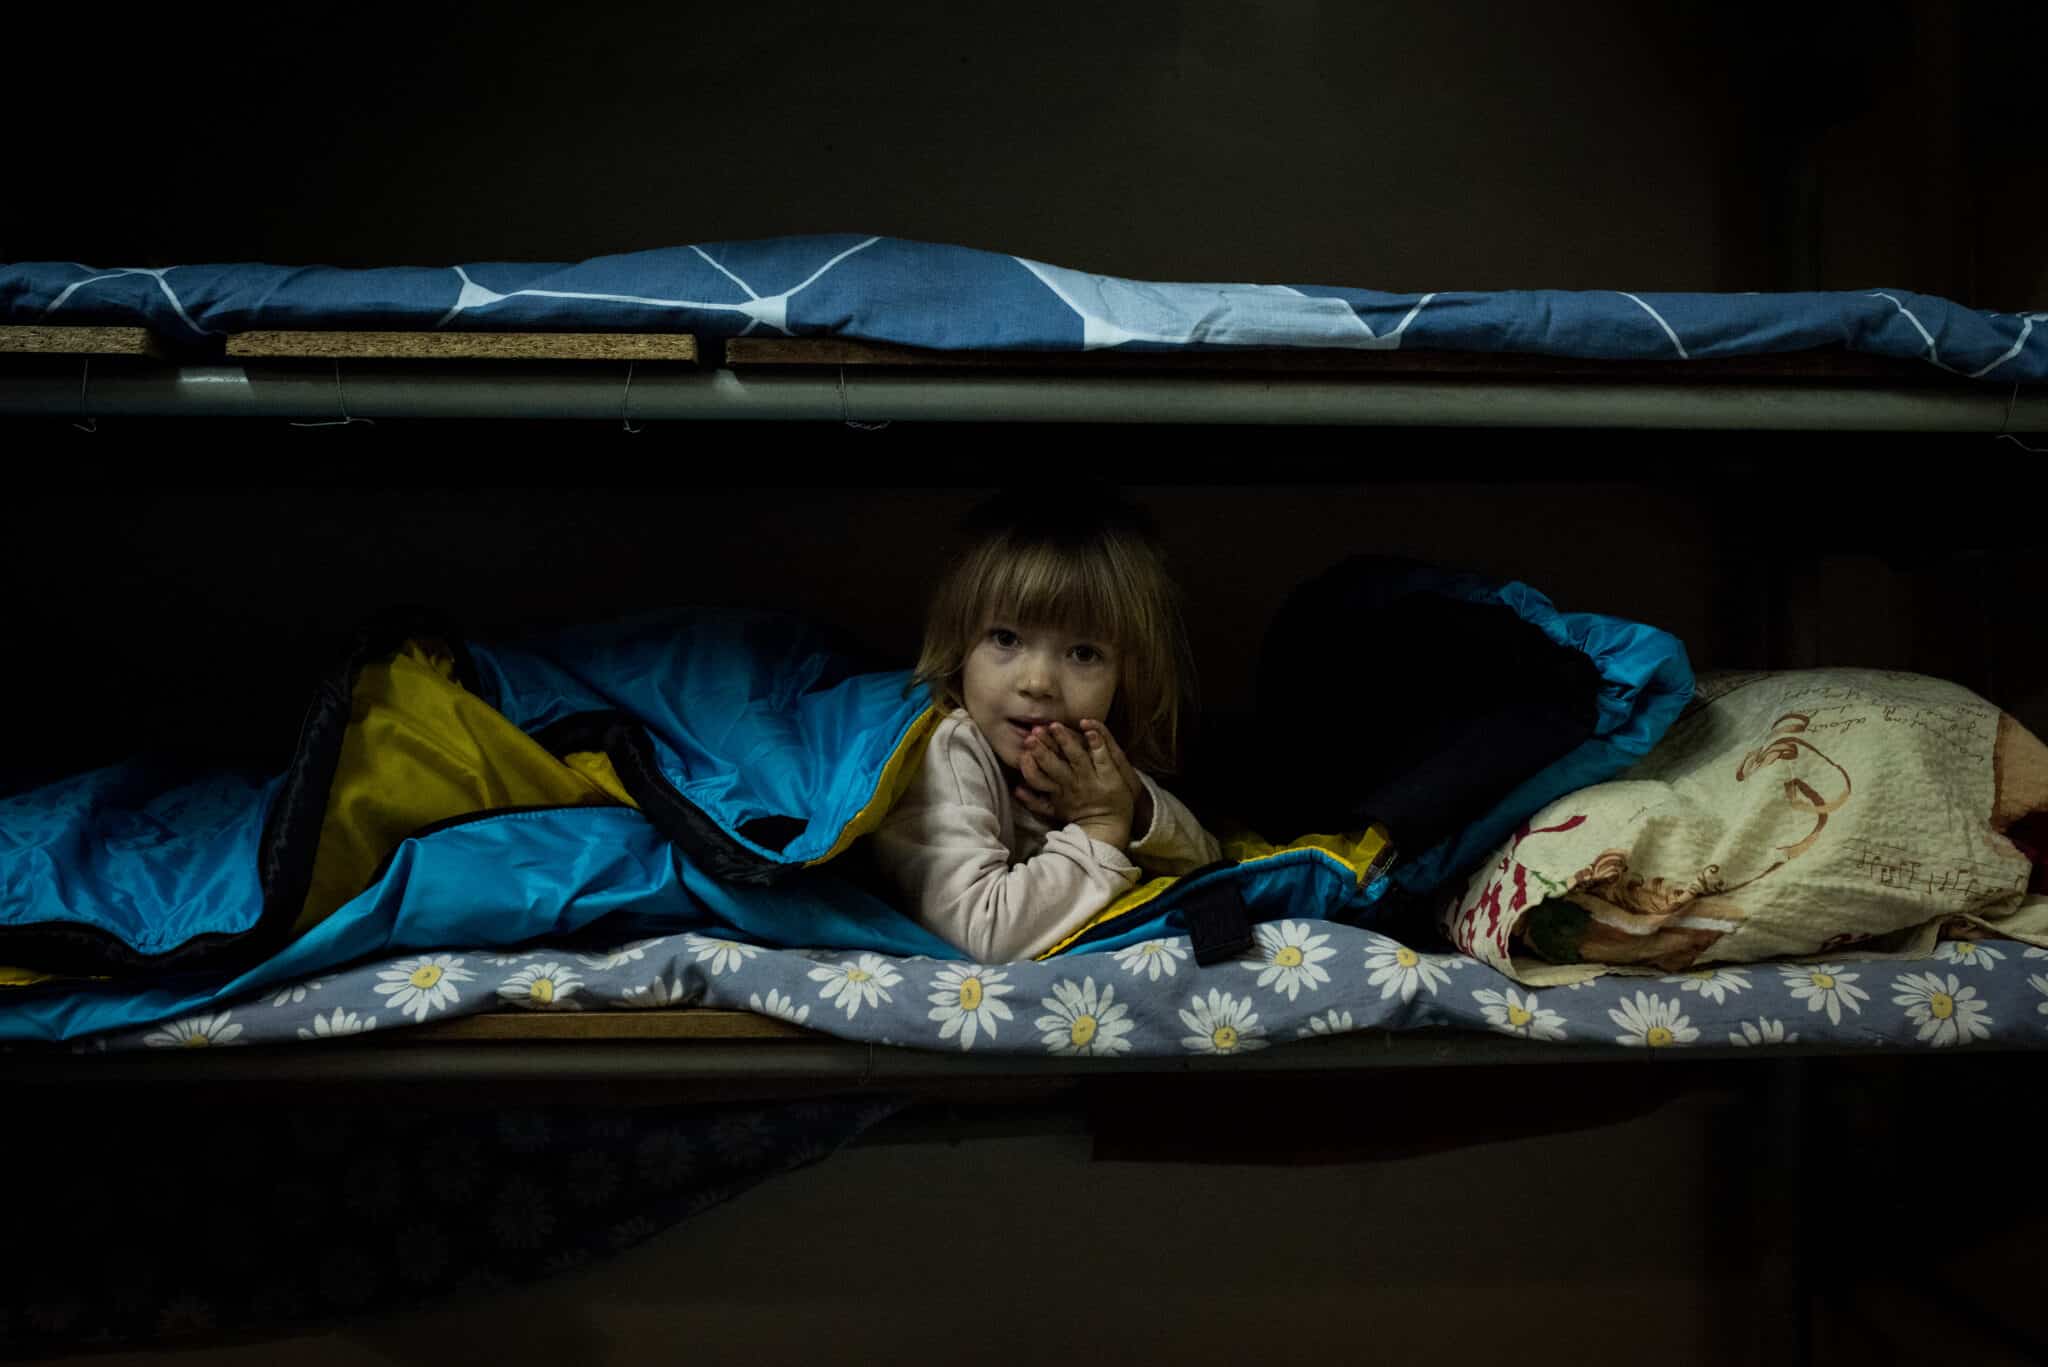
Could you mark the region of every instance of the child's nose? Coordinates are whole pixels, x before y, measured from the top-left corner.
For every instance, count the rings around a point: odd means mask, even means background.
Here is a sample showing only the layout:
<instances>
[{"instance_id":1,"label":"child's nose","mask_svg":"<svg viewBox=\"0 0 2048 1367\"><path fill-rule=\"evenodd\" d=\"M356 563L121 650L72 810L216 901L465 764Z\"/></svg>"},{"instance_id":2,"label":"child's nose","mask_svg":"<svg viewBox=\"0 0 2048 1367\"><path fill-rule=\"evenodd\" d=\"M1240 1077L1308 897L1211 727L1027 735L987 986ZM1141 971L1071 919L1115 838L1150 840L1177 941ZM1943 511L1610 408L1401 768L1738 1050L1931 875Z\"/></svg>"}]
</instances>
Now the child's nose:
<instances>
[{"instance_id":1,"label":"child's nose","mask_svg":"<svg viewBox=\"0 0 2048 1367\"><path fill-rule=\"evenodd\" d=\"M1052 693L1057 675L1050 658L1033 651L1025 656L1018 677L1018 685L1021 692L1036 697L1048 696Z\"/></svg>"}]
</instances>

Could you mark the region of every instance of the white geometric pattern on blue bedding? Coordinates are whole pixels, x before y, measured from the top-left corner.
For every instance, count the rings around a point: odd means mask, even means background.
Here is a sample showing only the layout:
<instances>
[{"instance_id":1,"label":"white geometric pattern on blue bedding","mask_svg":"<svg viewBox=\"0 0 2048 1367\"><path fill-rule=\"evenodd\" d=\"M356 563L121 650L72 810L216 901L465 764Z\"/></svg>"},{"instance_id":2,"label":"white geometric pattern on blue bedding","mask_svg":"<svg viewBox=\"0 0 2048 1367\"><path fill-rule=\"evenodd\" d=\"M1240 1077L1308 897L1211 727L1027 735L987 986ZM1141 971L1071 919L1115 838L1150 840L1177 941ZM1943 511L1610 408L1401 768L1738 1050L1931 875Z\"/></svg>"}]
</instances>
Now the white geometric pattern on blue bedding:
<instances>
[{"instance_id":1,"label":"white geometric pattern on blue bedding","mask_svg":"<svg viewBox=\"0 0 2048 1367\"><path fill-rule=\"evenodd\" d=\"M449 950L360 966L264 993L229 1007L83 1042L80 1051L327 1040L492 1009L575 1010L697 1006L752 1010L850 1040L980 1054L1153 1057L1245 1053L1296 1040L1370 1029L1464 1028L1540 1040L1655 1048L1825 1042L1936 1049L1982 1041L2048 1046L2048 952L2011 942L1946 941L1931 959L1724 967L1654 979L1609 976L1572 988L1530 990L1465 955L1418 953L1378 932L1320 921L1284 921L1256 926L1257 948L1248 958L1203 969L1194 965L1186 937L1155 940L1117 951L991 966L863 953L774 950L694 932L641 940L608 949Z\"/></svg>"},{"instance_id":2,"label":"white geometric pattern on blue bedding","mask_svg":"<svg viewBox=\"0 0 2048 1367\"><path fill-rule=\"evenodd\" d=\"M938 349L1051 350L1241 347L1418 348L1608 359L1687 359L1785 352L1828 346L1931 363L1960 376L2006 383L2048 382L2048 313L1993 313L1901 289L1765 294L1531 290L1408 294L1326 286L1145 282L1091 274L992 252L892 238L841 234L694 245L595 258L579 263L481 263L458 266L352 269L245 264L99 269L65 261L0 265L0 323L141 325L173 347L204 349L225 335L257 329L574 330L691 332L714 339L761 333L849 338Z\"/></svg>"}]
</instances>

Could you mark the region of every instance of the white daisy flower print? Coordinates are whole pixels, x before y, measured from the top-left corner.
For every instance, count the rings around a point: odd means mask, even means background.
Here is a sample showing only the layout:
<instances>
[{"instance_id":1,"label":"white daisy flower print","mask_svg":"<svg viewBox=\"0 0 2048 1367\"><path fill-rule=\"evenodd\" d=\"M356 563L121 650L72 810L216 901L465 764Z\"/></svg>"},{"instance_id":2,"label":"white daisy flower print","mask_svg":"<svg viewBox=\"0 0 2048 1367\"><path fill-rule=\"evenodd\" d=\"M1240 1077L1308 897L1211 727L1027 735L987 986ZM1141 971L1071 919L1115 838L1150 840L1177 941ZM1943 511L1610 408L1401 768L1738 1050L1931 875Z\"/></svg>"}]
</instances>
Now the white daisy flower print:
<instances>
[{"instance_id":1,"label":"white daisy flower print","mask_svg":"<svg viewBox=\"0 0 2048 1367\"><path fill-rule=\"evenodd\" d=\"M327 1039L368 1032L376 1028L375 1016L365 1017L337 1006L329 1016L315 1015L311 1028L301 1027L297 1028L297 1037L302 1040Z\"/></svg>"},{"instance_id":2,"label":"white daisy flower print","mask_svg":"<svg viewBox=\"0 0 2048 1367\"><path fill-rule=\"evenodd\" d=\"M1772 1044L1798 1043L1800 1037L1797 1032L1787 1032L1783 1021L1760 1018L1754 1022L1742 1021L1738 1030L1729 1032L1730 1045L1745 1047Z\"/></svg>"},{"instance_id":3,"label":"white daisy flower print","mask_svg":"<svg viewBox=\"0 0 2048 1367\"><path fill-rule=\"evenodd\" d=\"M1009 1006L998 999L1014 990L1004 972L977 965L948 965L939 971L931 981L929 1020L941 1023L940 1038L945 1041L958 1037L962 1050L970 1050L980 1033L993 1040L997 1034L997 1022L1014 1019Z\"/></svg>"},{"instance_id":4,"label":"white daisy flower print","mask_svg":"<svg viewBox=\"0 0 2048 1367\"><path fill-rule=\"evenodd\" d=\"M1130 1052L1132 1045L1127 1037L1136 1024L1128 1018L1127 1004L1116 1002L1114 986L1105 982L1099 990L1091 975L1078 984L1066 979L1053 985L1052 995L1040 999L1045 1012L1034 1021L1034 1027L1041 1032L1041 1044L1054 1055L1079 1057L1108 1056Z\"/></svg>"},{"instance_id":5,"label":"white daisy flower print","mask_svg":"<svg viewBox=\"0 0 2048 1367\"><path fill-rule=\"evenodd\" d=\"M355 1248L339 1247L330 1252L322 1262L317 1279L322 1294L333 1303L350 1309L368 1301L376 1293L379 1276L377 1267L368 1256Z\"/></svg>"},{"instance_id":6,"label":"white daisy flower print","mask_svg":"<svg viewBox=\"0 0 2048 1367\"><path fill-rule=\"evenodd\" d=\"M1811 1012L1825 1010L1831 1024L1840 1024L1843 1006L1860 1015L1860 1002L1869 1000L1868 992L1855 986L1860 974L1843 972L1839 964L1781 966L1782 983L1794 998L1803 1001Z\"/></svg>"},{"instance_id":7,"label":"white daisy flower print","mask_svg":"<svg viewBox=\"0 0 2048 1367\"><path fill-rule=\"evenodd\" d=\"M613 950L596 954L579 954L578 959L587 968L593 971L610 971L643 959L647 950L663 943L669 937L657 937L629 943Z\"/></svg>"},{"instance_id":8,"label":"white daisy flower print","mask_svg":"<svg viewBox=\"0 0 2048 1367\"><path fill-rule=\"evenodd\" d=\"M1906 1008L1907 1018L1919 1027L1917 1040L1941 1047L1988 1038L1991 1021L1986 1004L1978 999L1975 986L1963 987L1956 976L1927 973L1903 975L1893 981L1894 1004Z\"/></svg>"},{"instance_id":9,"label":"white daisy flower print","mask_svg":"<svg viewBox=\"0 0 2048 1367\"><path fill-rule=\"evenodd\" d=\"M1277 924L1262 923L1255 926L1256 948L1252 957L1237 961L1240 967L1258 973L1257 987L1268 987L1294 1001L1302 987L1315 992L1319 984L1330 982L1330 974L1320 963L1336 955L1336 950L1325 947L1329 934L1314 935L1308 922L1283 921Z\"/></svg>"},{"instance_id":10,"label":"white daisy flower print","mask_svg":"<svg viewBox=\"0 0 2048 1367\"><path fill-rule=\"evenodd\" d=\"M1609 1009L1610 1019L1625 1032L1614 1037L1617 1044L1656 1048L1692 1043L1698 1039L1699 1031L1689 1025L1689 1017L1680 1013L1680 1000L1675 998L1668 1003L1653 995L1638 991L1632 999L1623 998L1618 1009Z\"/></svg>"},{"instance_id":11,"label":"white daisy flower print","mask_svg":"<svg viewBox=\"0 0 2048 1367\"><path fill-rule=\"evenodd\" d=\"M213 1329L215 1321L214 1312L209 1304L195 1297L185 1296L171 1302L161 1311L157 1325L158 1333L167 1337L205 1332Z\"/></svg>"},{"instance_id":12,"label":"white daisy flower print","mask_svg":"<svg viewBox=\"0 0 2048 1367\"><path fill-rule=\"evenodd\" d=\"M2035 1007L2040 1014L2048 1015L2048 976L2038 975L2029 975L2028 982L2035 990L2043 994L2044 1000Z\"/></svg>"},{"instance_id":13,"label":"white daisy flower print","mask_svg":"<svg viewBox=\"0 0 2048 1367\"><path fill-rule=\"evenodd\" d=\"M546 950L536 951L504 952L487 954L480 956L483 963L496 967L508 967L523 964L540 957Z\"/></svg>"},{"instance_id":14,"label":"white daisy flower print","mask_svg":"<svg viewBox=\"0 0 2048 1367\"><path fill-rule=\"evenodd\" d=\"M601 1150L592 1149L576 1154L569 1162L565 1188L573 1202L585 1208L601 1205L616 1193L619 1183L617 1165L610 1155Z\"/></svg>"},{"instance_id":15,"label":"white daisy flower print","mask_svg":"<svg viewBox=\"0 0 2048 1367\"><path fill-rule=\"evenodd\" d=\"M206 1047L241 1043L242 1025L230 1022L231 1012L224 1012L217 1015L200 1015L176 1021L145 1036L143 1043L150 1047L165 1048Z\"/></svg>"},{"instance_id":16,"label":"white daisy flower print","mask_svg":"<svg viewBox=\"0 0 2048 1367\"><path fill-rule=\"evenodd\" d=\"M509 1004L532 1010L578 1010L581 1006L573 999L583 981L570 969L557 961L530 965L503 982L497 988L498 997Z\"/></svg>"},{"instance_id":17,"label":"white daisy flower print","mask_svg":"<svg viewBox=\"0 0 2048 1367\"><path fill-rule=\"evenodd\" d=\"M65 1293L55 1300L34 1302L27 1307L26 1318L39 1329L46 1333L55 1333L67 1328L84 1308L83 1300L71 1293Z\"/></svg>"},{"instance_id":18,"label":"white daisy flower print","mask_svg":"<svg viewBox=\"0 0 2048 1367\"><path fill-rule=\"evenodd\" d=\"M775 1018L794 1025L805 1026L811 1008L809 1004L797 1005L792 997L786 996L776 989L771 988L765 998L758 994L749 995L749 1009L758 1014Z\"/></svg>"},{"instance_id":19,"label":"white daisy flower print","mask_svg":"<svg viewBox=\"0 0 2048 1367\"><path fill-rule=\"evenodd\" d=\"M1934 957L1951 965L1980 968L1990 972L1998 962L2007 957L2006 953L1983 942L1963 939L1943 941L1935 948Z\"/></svg>"},{"instance_id":20,"label":"white daisy flower print","mask_svg":"<svg viewBox=\"0 0 2048 1367\"><path fill-rule=\"evenodd\" d=\"M599 1111L588 1116L584 1131L589 1138L602 1142L606 1142L625 1138L631 1134L633 1127L632 1120L623 1113Z\"/></svg>"},{"instance_id":21,"label":"white daisy flower print","mask_svg":"<svg viewBox=\"0 0 2048 1367\"><path fill-rule=\"evenodd\" d=\"M460 995L456 984L473 980L474 975L463 967L464 959L444 954L407 959L377 973L380 980L373 988L377 993L388 997L392 1007L422 1023L431 1012L444 1010L458 1000Z\"/></svg>"},{"instance_id":22,"label":"white daisy flower print","mask_svg":"<svg viewBox=\"0 0 2048 1367\"><path fill-rule=\"evenodd\" d=\"M306 1000L309 994L323 989L326 979L313 979L285 986L272 997L271 1003L275 1008L302 1003Z\"/></svg>"},{"instance_id":23,"label":"white daisy flower print","mask_svg":"<svg viewBox=\"0 0 2048 1367\"><path fill-rule=\"evenodd\" d=\"M737 973L744 963L763 952L760 947L730 939L705 936L697 933L686 933L682 938L687 949L695 953L698 962L706 964L713 977L730 972Z\"/></svg>"},{"instance_id":24,"label":"white daisy flower print","mask_svg":"<svg viewBox=\"0 0 2048 1367\"><path fill-rule=\"evenodd\" d=\"M1531 991L1525 997L1511 987L1501 990L1477 990L1472 993L1490 1027L1502 1033L1538 1040L1556 1041L1565 1039L1564 1017L1554 1010L1540 1006L1537 993Z\"/></svg>"},{"instance_id":25,"label":"white daisy flower print","mask_svg":"<svg viewBox=\"0 0 2048 1367\"><path fill-rule=\"evenodd\" d=\"M671 1131L659 1130L642 1137L636 1149L636 1166L640 1180L660 1190L668 1190L678 1185L690 1176L695 1166L695 1160L688 1143L681 1135Z\"/></svg>"},{"instance_id":26,"label":"white daisy flower print","mask_svg":"<svg viewBox=\"0 0 2048 1367\"><path fill-rule=\"evenodd\" d=\"M503 1245L513 1249L527 1250L539 1248L546 1243L554 1228L555 1219L546 1193L539 1183L525 1176L515 1176L508 1180L497 1196L490 1219L490 1227Z\"/></svg>"},{"instance_id":27,"label":"white daisy flower print","mask_svg":"<svg viewBox=\"0 0 2048 1367\"><path fill-rule=\"evenodd\" d=\"M409 1226L395 1237L393 1245L393 1262L402 1278L415 1285L424 1286L440 1276L448 1264L450 1251L448 1237L439 1227L426 1221Z\"/></svg>"},{"instance_id":28,"label":"white daisy flower print","mask_svg":"<svg viewBox=\"0 0 2048 1367\"><path fill-rule=\"evenodd\" d=\"M499 1140L514 1152L527 1153L538 1152L549 1144L553 1135L553 1127L547 1115L541 1111L533 1109L514 1109L501 1112L497 1118L496 1128Z\"/></svg>"},{"instance_id":29,"label":"white daisy flower print","mask_svg":"<svg viewBox=\"0 0 2048 1367\"><path fill-rule=\"evenodd\" d=\"M1728 968L1704 968L1661 978L1661 983L1678 985L1682 991L1694 992L1718 1005L1724 1004L1727 994L1738 994L1751 988L1752 984L1744 971Z\"/></svg>"},{"instance_id":30,"label":"white daisy flower print","mask_svg":"<svg viewBox=\"0 0 2048 1367\"><path fill-rule=\"evenodd\" d=\"M1448 980L1448 973L1441 964L1385 936L1369 934L1365 967L1373 970L1366 985L1381 987L1380 1000L1388 1000L1398 994L1404 1003L1414 999L1419 989L1426 989L1432 997Z\"/></svg>"},{"instance_id":31,"label":"white daisy flower print","mask_svg":"<svg viewBox=\"0 0 2048 1367\"><path fill-rule=\"evenodd\" d=\"M1191 1033L1180 1040L1183 1047L1196 1054L1226 1055L1266 1048L1265 1028L1251 1009L1252 1003L1248 994L1241 1002L1232 994L1212 988L1205 998L1200 995L1190 998L1190 1008L1179 1011L1179 1018Z\"/></svg>"},{"instance_id":32,"label":"white daisy flower print","mask_svg":"<svg viewBox=\"0 0 2048 1367\"><path fill-rule=\"evenodd\" d=\"M1297 1030L1297 1038L1324 1037L1351 1032L1355 1029L1352 1013L1331 1008L1324 1015L1311 1017L1308 1022Z\"/></svg>"},{"instance_id":33,"label":"white daisy flower print","mask_svg":"<svg viewBox=\"0 0 2048 1367\"><path fill-rule=\"evenodd\" d=\"M2048 949L2030 946L2023 951L2023 958L2030 959L2048 959Z\"/></svg>"},{"instance_id":34,"label":"white daisy flower print","mask_svg":"<svg viewBox=\"0 0 2048 1367\"><path fill-rule=\"evenodd\" d=\"M746 1163L755 1161L765 1153L774 1136L774 1129L767 1117L758 1111L724 1115L712 1125L709 1137L711 1147L730 1163Z\"/></svg>"},{"instance_id":35,"label":"white daisy flower print","mask_svg":"<svg viewBox=\"0 0 2048 1367\"><path fill-rule=\"evenodd\" d=\"M665 981L658 978L652 983L626 989L621 995L621 1004L630 1008L669 1008L689 1005L695 998L678 975Z\"/></svg>"},{"instance_id":36,"label":"white daisy flower print","mask_svg":"<svg viewBox=\"0 0 2048 1367\"><path fill-rule=\"evenodd\" d=\"M450 1134L433 1142L422 1156L422 1169L428 1189L442 1200L453 1202L468 1198L482 1179L482 1159L477 1141L463 1134Z\"/></svg>"},{"instance_id":37,"label":"white daisy flower print","mask_svg":"<svg viewBox=\"0 0 2048 1367\"><path fill-rule=\"evenodd\" d=\"M1186 961L1189 956L1188 942L1178 937L1146 941L1117 951L1112 955L1119 967L1134 975L1142 973L1151 981L1175 976L1179 964Z\"/></svg>"},{"instance_id":38,"label":"white daisy flower print","mask_svg":"<svg viewBox=\"0 0 2048 1367\"><path fill-rule=\"evenodd\" d=\"M848 1020L852 1020L862 1005L874 1008L880 1002L894 1002L888 989L900 983L901 975L881 955L865 953L858 958L813 968L808 975L809 979L823 984L818 995L843 1010Z\"/></svg>"},{"instance_id":39,"label":"white daisy flower print","mask_svg":"<svg viewBox=\"0 0 2048 1367\"><path fill-rule=\"evenodd\" d=\"M398 1210L402 1197L402 1178L397 1161L388 1154L370 1154L349 1165L343 1179L343 1198L350 1211L370 1221L382 1222Z\"/></svg>"}]
</instances>

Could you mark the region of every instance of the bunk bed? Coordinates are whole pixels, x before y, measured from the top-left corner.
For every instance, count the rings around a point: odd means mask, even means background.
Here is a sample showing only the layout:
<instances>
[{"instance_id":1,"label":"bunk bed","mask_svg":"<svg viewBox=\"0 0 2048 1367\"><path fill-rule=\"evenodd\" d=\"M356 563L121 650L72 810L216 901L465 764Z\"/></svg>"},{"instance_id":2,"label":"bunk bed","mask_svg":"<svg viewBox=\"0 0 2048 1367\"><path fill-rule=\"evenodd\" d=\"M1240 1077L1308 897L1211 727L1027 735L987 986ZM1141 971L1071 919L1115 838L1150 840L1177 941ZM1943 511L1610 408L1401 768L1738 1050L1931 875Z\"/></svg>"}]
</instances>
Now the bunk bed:
<instances>
[{"instance_id":1,"label":"bunk bed","mask_svg":"<svg viewBox=\"0 0 2048 1367\"><path fill-rule=\"evenodd\" d=\"M420 419L544 418L613 421L628 433L661 421L1095 423L1969 433L2034 449L2048 417L2048 315L1986 313L1899 290L1800 296L1521 292L1391 295L1361 289L1127 282L964 248L850 235L696 246L572 264L344 272L243 266L108 271L59 262L0 267L0 415L93 425L122 418L257 418L344 425ZM454 1083L569 1096L866 1096L819 1121L837 1143L908 1097L1151 1073L1325 1074L1387 1069L1768 1059L1776 1123L1798 1128L1796 1059L2032 1050L2048 1043L2048 948L2036 846L2026 845L1953 910L1976 930L1935 940L1931 915L1875 958L1856 951L1612 973L1533 968L1507 945L1408 943L1375 923L1276 917L1238 958L1202 967L1175 933L1041 961L997 966L854 944L766 947L712 923L356 949L242 984L164 988L145 1020L6 1050L0 1071L20 1089L433 1087ZM1527 806L1445 900L1441 929L1506 894L1529 916L1527 839L1565 827L1570 793ZM1980 704L1966 721L1987 755L2007 719ZM1693 718L1749 681L1714 681ZM1948 716L1971 705L1946 694L1923 704ZM1879 681L1863 680L1869 706L1890 707Z\"/></svg>"}]
</instances>

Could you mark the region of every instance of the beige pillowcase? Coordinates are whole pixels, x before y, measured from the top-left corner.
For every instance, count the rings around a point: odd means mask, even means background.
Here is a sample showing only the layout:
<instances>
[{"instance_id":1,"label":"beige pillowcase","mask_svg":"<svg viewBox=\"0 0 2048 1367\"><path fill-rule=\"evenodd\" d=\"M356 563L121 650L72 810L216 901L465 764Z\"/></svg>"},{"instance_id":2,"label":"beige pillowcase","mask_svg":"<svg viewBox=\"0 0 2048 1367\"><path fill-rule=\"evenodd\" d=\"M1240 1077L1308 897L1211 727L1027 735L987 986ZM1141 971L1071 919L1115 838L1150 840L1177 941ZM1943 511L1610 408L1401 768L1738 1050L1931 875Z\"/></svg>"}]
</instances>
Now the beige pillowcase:
<instances>
[{"instance_id":1,"label":"beige pillowcase","mask_svg":"<svg viewBox=\"0 0 2048 1367\"><path fill-rule=\"evenodd\" d=\"M1579 980L1612 970L1668 973L1711 964L1817 956L1840 958L1925 956L1942 935L2003 935L2048 947L2048 904L2031 861L2003 833L2017 821L2048 808L2048 747L2002 711L1955 684L1911 674L1857 669L1702 676L1693 703L1651 754L1617 780L1568 794L1531 818L1443 911L1445 928L1459 947L1523 982L1539 986Z\"/></svg>"}]
</instances>

